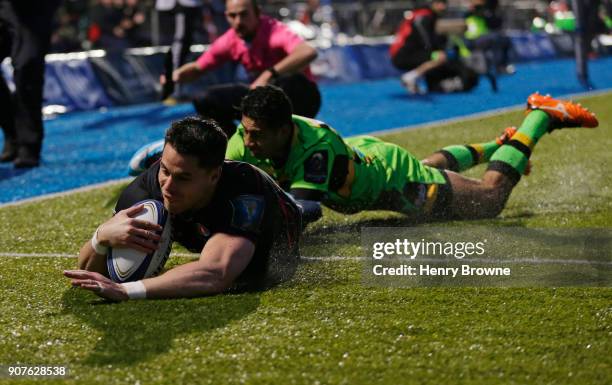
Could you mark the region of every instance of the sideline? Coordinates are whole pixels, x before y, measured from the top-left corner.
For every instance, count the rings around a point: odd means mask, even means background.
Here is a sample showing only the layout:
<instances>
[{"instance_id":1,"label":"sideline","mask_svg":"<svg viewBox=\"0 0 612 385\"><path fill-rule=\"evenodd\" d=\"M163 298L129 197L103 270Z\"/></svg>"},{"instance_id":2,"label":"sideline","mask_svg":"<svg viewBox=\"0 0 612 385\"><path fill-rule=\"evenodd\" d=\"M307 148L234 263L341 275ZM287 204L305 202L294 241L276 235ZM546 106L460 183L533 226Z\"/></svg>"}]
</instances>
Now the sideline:
<instances>
[{"instance_id":1,"label":"sideline","mask_svg":"<svg viewBox=\"0 0 612 385\"><path fill-rule=\"evenodd\" d=\"M553 265L557 264L582 265L595 265L612 266L612 261L584 260L569 259L567 260L558 259L538 260L525 258L504 260L481 258L466 258L455 261L460 262L472 262L483 263L492 262L515 263L538 264L548 264ZM17 258L76 258L77 254L59 253L20 253L0 252L0 257ZM362 257L334 256L319 257L300 256L300 259L309 262L368 261L370 258ZM198 258L199 254L193 253L171 253L169 257L190 257L194 259ZM420 258L419 261L426 262L440 262L440 259L432 258Z\"/></svg>"},{"instance_id":2,"label":"sideline","mask_svg":"<svg viewBox=\"0 0 612 385\"><path fill-rule=\"evenodd\" d=\"M4 203L0 203L0 209L8 207L17 206L46 200L65 196L70 195L77 193L86 192L97 189L111 186L131 181L134 177L129 177L125 178L117 179L99 183L85 186L69 190L48 194L33 197L11 202ZM2 254L0 252L0 257Z\"/></svg>"}]
</instances>

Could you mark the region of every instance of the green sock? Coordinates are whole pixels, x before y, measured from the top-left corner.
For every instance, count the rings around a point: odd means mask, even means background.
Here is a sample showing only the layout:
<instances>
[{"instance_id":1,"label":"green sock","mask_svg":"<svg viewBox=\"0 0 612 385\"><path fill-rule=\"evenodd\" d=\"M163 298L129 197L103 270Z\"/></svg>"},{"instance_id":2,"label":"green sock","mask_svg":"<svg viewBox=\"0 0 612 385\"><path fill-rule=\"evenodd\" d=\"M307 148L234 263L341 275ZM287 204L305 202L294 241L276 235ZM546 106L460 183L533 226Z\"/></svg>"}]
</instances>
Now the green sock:
<instances>
[{"instance_id":1,"label":"green sock","mask_svg":"<svg viewBox=\"0 0 612 385\"><path fill-rule=\"evenodd\" d=\"M514 183L518 183L526 168L533 148L537 142L547 131L549 127L550 117L544 112L537 110L530 112L524 120L522 124L511 140L499 148L490 159L488 170L495 170L509 177Z\"/></svg>"},{"instance_id":2,"label":"green sock","mask_svg":"<svg viewBox=\"0 0 612 385\"><path fill-rule=\"evenodd\" d=\"M447 158L448 165L447 169L457 172L462 172L480 163L486 163L500 146L495 140L494 141L483 143L460 145L453 145L445 147L438 152Z\"/></svg>"}]
</instances>

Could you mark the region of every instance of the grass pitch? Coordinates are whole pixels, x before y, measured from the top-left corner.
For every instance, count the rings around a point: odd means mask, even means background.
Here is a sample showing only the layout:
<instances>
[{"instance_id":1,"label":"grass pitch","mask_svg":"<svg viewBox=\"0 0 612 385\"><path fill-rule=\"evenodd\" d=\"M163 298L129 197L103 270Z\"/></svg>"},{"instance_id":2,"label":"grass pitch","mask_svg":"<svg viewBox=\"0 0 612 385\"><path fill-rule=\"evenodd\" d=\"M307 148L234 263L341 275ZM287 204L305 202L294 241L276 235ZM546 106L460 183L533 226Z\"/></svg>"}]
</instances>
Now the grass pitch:
<instances>
[{"instance_id":1,"label":"grass pitch","mask_svg":"<svg viewBox=\"0 0 612 385\"><path fill-rule=\"evenodd\" d=\"M75 259L66 257L47 258L15 257L20 254L75 254L101 221L110 215L114 202L110 201L121 185L44 201L0 209L0 252L12 255L0 257L0 364L68 365L70 377L44 383L104 384L164 384L168 383L237 384L430 384L451 383L474 384L602 384L612 382L612 288L372 288L361 285L361 261L324 258L329 256L360 257L360 227L364 226L402 226L412 224L402 215L386 212L368 212L346 217L330 211L306 231L302 254L324 260L302 264L293 280L266 292L183 300L106 303L89 293L71 289L61 270L74 267ZM601 123L598 129L563 130L544 137L534 151L532 175L521 180L500 218L472 223L501 228L505 226L579 228L612 226L612 154L609 150L612 136L612 94L583 99L583 103L597 113ZM504 126L521 124L522 112L513 112L493 117L398 133L385 137L423 157L446 144L480 142L495 137ZM43 383L34 379L0 379L0 383ZM477 177L485 170L481 165L468 174ZM172 257L169 266L184 262L185 258ZM443 226L463 226L462 222L447 222Z\"/></svg>"}]
</instances>

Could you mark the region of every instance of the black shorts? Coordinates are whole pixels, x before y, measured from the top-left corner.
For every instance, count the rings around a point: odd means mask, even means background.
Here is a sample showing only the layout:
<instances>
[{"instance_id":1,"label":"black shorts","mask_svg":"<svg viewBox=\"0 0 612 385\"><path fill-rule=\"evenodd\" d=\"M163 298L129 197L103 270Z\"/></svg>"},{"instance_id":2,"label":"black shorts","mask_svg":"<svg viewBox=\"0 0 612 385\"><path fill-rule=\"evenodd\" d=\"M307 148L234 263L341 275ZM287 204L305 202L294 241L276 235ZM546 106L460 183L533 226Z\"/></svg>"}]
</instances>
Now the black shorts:
<instances>
[{"instance_id":1,"label":"black shorts","mask_svg":"<svg viewBox=\"0 0 612 385\"><path fill-rule=\"evenodd\" d=\"M194 99L193 103L196 110L202 116L213 119L218 122L229 138L235 132L236 126L235 121L241 119L239 108L242 98L249 92L249 85L242 83L232 83L209 87L201 96ZM302 74L293 74L285 76L281 76L272 83L284 91L292 102L293 113L297 115L314 118L320 109L321 103L321 95L317 84Z\"/></svg>"},{"instance_id":2,"label":"black shorts","mask_svg":"<svg viewBox=\"0 0 612 385\"><path fill-rule=\"evenodd\" d=\"M412 70L431 59L431 51L425 49L419 41L414 37L407 39L405 43L391 59L394 66L398 69L404 71L408 71Z\"/></svg>"}]
</instances>

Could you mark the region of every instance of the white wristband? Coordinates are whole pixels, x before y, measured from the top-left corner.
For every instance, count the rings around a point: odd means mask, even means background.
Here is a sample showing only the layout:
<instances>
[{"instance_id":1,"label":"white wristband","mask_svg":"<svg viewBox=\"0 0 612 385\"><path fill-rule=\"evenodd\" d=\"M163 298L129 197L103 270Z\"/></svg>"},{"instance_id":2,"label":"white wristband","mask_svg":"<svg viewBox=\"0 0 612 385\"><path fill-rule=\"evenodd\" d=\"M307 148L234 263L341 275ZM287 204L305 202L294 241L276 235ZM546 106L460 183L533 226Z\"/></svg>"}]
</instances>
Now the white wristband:
<instances>
[{"instance_id":1,"label":"white wristband","mask_svg":"<svg viewBox=\"0 0 612 385\"><path fill-rule=\"evenodd\" d=\"M97 234L99 229L99 226L94 233L91 240L91 245L95 252L100 255L105 255L108 253L109 247L100 244L97 238Z\"/></svg>"},{"instance_id":2,"label":"white wristband","mask_svg":"<svg viewBox=\"0 0 612 385\"><path fill-rule=\"evenodd\" d=\"M146 288L141 280L138 281L122 283L121 285L124 289L130 300L131 299L146 299Z\"/></svg>"}]
</instances>

